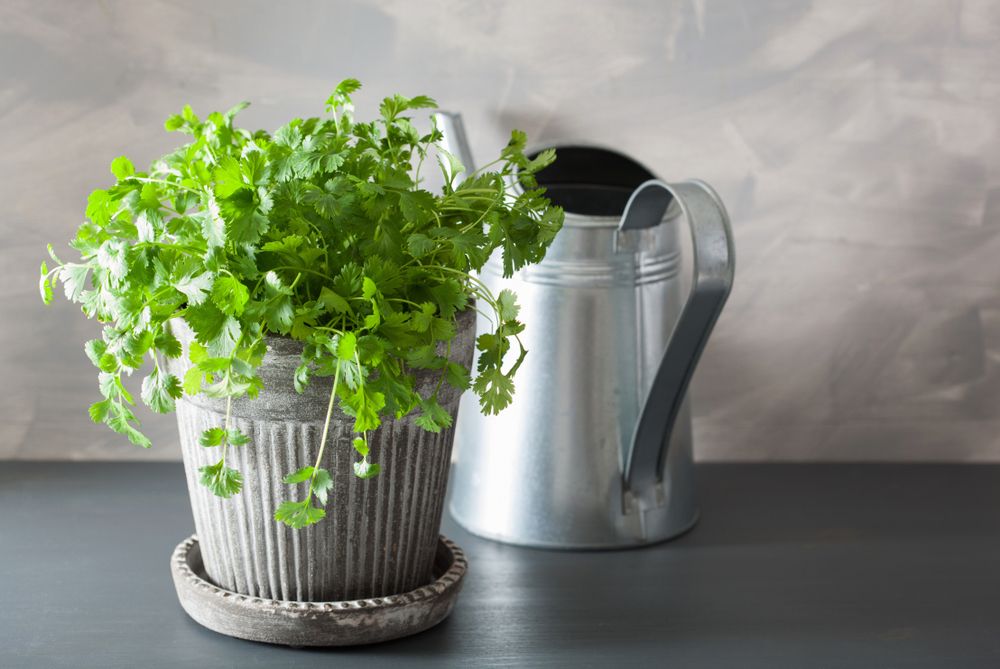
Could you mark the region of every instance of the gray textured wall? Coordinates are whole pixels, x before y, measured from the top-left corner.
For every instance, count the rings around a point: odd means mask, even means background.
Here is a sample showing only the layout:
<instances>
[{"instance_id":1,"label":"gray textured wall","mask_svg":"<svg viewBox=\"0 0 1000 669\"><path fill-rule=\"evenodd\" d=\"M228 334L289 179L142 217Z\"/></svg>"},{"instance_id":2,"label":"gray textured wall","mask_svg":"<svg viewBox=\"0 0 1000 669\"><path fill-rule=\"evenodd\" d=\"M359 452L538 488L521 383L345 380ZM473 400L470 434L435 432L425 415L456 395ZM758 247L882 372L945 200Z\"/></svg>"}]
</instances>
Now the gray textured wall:
<instances>
[{"instance_id":1,"label":"gray textured wall","mask_svg":"<svg viewBox=\"0 0 1000 669\"><path fill-rule=\"evenodd\" d=\"M171 147L161 121L187 101L202 112L252 98L244 124L272 128L290 116L316 113L333 83L350 74L366 82L362 113L386 92L431 93L446 107L463 110L478 156L494 154L513 124L537 140L582 139L620 146L671 179L700 176L717 186L733 214L739 258L736 288L699 371L694 392L698 454L703 459L1000 459L1000 3L989 0L878 2L655 0L647 2L381 0L377 2L54 2L3 0L0 13L0 260L5 276L0 298L0 458L173 458L179 455L171 416L148 419L156 449L143 453L86 420L84 406L96 396L94 375L79 346L96 331L66 303L42 309L34 280L45 242L66 240L80 220L87 191L108 181L107 162L124 151L142 164Z\"/></svg>"}]
</instances>

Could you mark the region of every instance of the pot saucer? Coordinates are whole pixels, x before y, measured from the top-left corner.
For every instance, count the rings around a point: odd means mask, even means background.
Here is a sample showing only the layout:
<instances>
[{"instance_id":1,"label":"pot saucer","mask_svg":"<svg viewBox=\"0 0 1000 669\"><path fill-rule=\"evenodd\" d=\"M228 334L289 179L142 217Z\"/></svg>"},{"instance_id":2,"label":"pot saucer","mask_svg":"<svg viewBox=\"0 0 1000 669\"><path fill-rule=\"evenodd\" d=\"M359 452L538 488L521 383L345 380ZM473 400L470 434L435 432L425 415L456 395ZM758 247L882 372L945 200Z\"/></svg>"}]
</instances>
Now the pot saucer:
<instances>
[{"instance_id":1,"label":"pot saucer","mask_svg":"<svg viewBox=\"0 0 1000 669\"><path fill-rule=\"evenodd\" d=\"M216 586L206 578L198 538L193 536L178 544L171 558L171 571L181 606L195 621L216 632L248 640L295 646L342 646L374 643L416 634L438 624L450 614L461 587L467 564L463 551L443 535L439 539L433 572L435 580L427 585L405 593L375 598L333 602L299 602L267 599L239 594Z\"/></svg>"}]
</instances>

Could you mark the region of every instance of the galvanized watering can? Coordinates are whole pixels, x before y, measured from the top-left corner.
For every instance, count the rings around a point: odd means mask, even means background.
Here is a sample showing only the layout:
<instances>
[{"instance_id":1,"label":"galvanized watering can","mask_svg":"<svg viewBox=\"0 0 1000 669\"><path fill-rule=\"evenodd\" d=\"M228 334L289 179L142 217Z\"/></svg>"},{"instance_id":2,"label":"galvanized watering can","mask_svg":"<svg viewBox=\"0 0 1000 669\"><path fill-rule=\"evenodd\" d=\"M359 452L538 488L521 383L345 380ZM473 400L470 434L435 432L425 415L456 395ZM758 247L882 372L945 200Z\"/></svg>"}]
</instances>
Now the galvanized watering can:
<instances>
[{"instance_id":1,"label":"galvanized watering can","mask_svg":"<svg viewBox=\"0 0 1000 669\"><path fill-rule=\"evenodd\" d=\"M480 277L494 293L508 287L518 295L525 332L520 336L529 352L517 376L514 403L498 416L482 416L475 402L463 402L458 418L450 509L455 519L472 533L504 542L547 548L622 548L666 540L687 530L697 521L689 407L685 393L701 353L729 293L734 275L734 247L727 214L717 194L703 182L664 183L635 161L615 151L586 147L557 147L558 161L538 175L551 200L566 209L566 221L543 261L504 280L499 263L490 262ZM679 228L685 219L690 227L693 253L689 296L682 295ZM449 147L470 166L471 157L455 118L441 118ZM491 327L480 314L480 332Z\"/></svg>"}]
</instances>

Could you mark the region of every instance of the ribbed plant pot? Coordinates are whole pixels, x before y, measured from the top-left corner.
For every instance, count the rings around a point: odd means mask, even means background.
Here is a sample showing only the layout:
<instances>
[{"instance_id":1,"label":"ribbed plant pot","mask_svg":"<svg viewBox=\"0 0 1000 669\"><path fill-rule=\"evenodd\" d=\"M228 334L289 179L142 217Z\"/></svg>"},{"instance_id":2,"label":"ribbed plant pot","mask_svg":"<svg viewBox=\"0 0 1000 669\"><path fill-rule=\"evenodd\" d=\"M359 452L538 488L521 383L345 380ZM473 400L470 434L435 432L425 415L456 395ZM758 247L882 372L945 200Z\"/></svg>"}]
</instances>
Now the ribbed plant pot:
<instances>
[{"instance_id":1,"label":"ribbed plant pot","mask_svg":"<svg viewBox=\"0 0 1000 669\"><path fill-rule=\"evenodd\" d=\"M243 491L229 500L217 498L199 483L199 467L219 461L219 449L199 446L201 431L224 423L225 401L198 396L177 401L177 415L186 474L201 555L208 580L224 590L262 599L304 602L330 602L382 597L411 591L431 583L453 441L452 428L435 435L416 426L413 417L386 421L370 438L371 461L381 464L382 474L366 481L355 477L352 465L358 457L351 444L353 419L335 409L322 465L329 470L334 480L323 522L297 531L273 520L274 511L285 501L302 499L305 485L287 485L281 480L288 474L316 462L332 380L314 377L303 395L295 392L292 375L299 362L301 344L289 338L271 337L260 372L265 388L255 400L239 399L232 401L231 422L252 439L249 445L230 448L227 462L243 473ZM460 313L450 358L467 366L471 362L475 331L474 311ZM461 393L443 383L438 395L440 404L455 418ZM417 372L417 387L423 397L433 391L441 372ZM186 350L193 334L181 323L173 328ZM171 371L181 377L189 366L186 355L171 362Z\"/></svg>"}]
</instances>

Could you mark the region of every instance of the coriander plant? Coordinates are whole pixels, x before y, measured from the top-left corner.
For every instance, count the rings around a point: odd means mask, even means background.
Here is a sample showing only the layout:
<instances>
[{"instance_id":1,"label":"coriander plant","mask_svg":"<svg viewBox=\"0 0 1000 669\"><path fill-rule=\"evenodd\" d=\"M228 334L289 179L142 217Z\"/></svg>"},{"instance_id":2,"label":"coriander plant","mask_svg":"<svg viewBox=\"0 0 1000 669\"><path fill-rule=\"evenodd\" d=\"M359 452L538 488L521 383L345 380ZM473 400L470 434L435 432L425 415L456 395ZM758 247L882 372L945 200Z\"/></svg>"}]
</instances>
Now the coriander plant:
<instances>
[{"instance_id":1,"label":"coriander plant","mask_svg":"<svg viewBox=\"0 0 1000 669\"><path fill-rule=\"evenodd\" d=\"M101 400L90 406L90 416L143 447L150 447L131 408L135 401L122 380L149 363L139 397L156 412L172 412L177 398L199 394L228 399L224 423L201 434L201 445L220 449L217 463L200 468L201 482L221 498L240 492L243 476L227 464L228 448L247 444L250 439L229 424L232 398L258 395L263 384L256 372L266 352L266 336L292 337L305 345L293 382L301 393L314 375L334 378L317 462L285 477L288 484L306 484L302 500L281 505L274 517L295 528L322 520L332 476L321 465L334 404L354 419L355 474L363 479L378 475L379 465L369 460L369 436L383 421L417 412L415 423L434 433L450 426L453 419L436 401L442 383L476 392L483 411L495 414L511 401L514 376L526 353L519 340L518 306L510 290L493 295L474 275L499 248L505 274L541 259L562 224L563 212L548 202L532 175L556 158L549 150L530 160L524 153L526 135L516 130L496 161L459 179L465 168L437 144L443 137L436 127L421 135L406 112L437 106L429 96L384 98L377 121L355 122L351 97L361 84L350 78L340 83L326 102L327 117L292 120L271 134L234 127L234 117L246 104L199 119L189 106L166 120L165 129L190 135L193 140L139 172L124 155L110 163L116 184L89 194L85 221L70 244L80 255L79 262L62 262L49 246L53 268L42 263L40 289L46 304L60 282L68 299L81 304L84 314L105 324L101 338L87 342L85 352L98 369ZM477 337L478 363L475 373L439 354L456 335L456 313L474 307L489 317L493 330ZM168 324L182 318L197 339L186 352L193 366L182 380L166 371L164 360L186 354ZM413 370L436 370L441 375L435 391L424 397L415 390ZM435 158L445 181L440 193L422 189L421 171ZM504 369L505 353L517 344L516 360ZM516 194L508 186L516 181L523 187Z\"/></svg>"}]
</instances>

